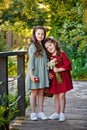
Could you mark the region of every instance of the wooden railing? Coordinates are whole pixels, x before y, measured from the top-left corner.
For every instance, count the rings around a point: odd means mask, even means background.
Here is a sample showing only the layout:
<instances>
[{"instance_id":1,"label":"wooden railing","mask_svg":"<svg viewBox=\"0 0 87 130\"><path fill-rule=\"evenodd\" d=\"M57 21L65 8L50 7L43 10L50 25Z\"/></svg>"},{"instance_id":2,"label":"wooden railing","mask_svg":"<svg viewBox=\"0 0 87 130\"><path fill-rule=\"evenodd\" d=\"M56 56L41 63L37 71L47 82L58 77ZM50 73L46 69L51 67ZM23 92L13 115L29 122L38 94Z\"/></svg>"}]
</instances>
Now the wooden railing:
<instances>
[{"instance_id":1,"label":"wooden railing","mask_svg":"<svg viewBox=\"0 0 87 130\"><path fill-rule=\"evenodd\" d=\"M19 116L24 116L25 114L25 54L28 52L26 51L17 51L13 52L0 52L0 95L6 94L7 96L8 94L8 57L11 56L17 56L17 73L18 77L17 75L18 79L17 81L18 87L18 98L21 100L18 100L18 106L19 112ZM9 105L9 104L10 103L6 104Z\"/></svg>"}]
</instances>

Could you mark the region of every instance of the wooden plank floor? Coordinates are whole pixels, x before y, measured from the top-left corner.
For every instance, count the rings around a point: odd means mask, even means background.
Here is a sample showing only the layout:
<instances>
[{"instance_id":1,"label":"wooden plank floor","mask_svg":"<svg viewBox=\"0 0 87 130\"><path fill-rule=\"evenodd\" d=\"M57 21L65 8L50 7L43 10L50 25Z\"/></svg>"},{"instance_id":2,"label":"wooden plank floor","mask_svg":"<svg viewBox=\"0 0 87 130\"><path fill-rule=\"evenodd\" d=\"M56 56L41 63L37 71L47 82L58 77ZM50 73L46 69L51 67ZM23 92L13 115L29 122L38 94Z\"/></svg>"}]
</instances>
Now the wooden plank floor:
<instances>
[{"instance_id":1,"label":"wooden plank floor","mask_svg":"<svg viewBox=\"0 0 87 130\"><path fill-rule=\"evenodd\" d=\"M10 125L10 130L87 130L87 82L81 81L83 82L79 81L73 81L74 89L67 93L66 98L67 100L65 112L66 120L64 122L60 122L57 120L47 120L43 121L41 120L35 121L31 121L29 117L30 112L30 108L28 107L26 110L26 116L23 118L14 120ZM53 98L49 98L45 97L44 110L47 116L48 116L54 112L55 110L54 105Z\"/></svg>"}]
</instances>

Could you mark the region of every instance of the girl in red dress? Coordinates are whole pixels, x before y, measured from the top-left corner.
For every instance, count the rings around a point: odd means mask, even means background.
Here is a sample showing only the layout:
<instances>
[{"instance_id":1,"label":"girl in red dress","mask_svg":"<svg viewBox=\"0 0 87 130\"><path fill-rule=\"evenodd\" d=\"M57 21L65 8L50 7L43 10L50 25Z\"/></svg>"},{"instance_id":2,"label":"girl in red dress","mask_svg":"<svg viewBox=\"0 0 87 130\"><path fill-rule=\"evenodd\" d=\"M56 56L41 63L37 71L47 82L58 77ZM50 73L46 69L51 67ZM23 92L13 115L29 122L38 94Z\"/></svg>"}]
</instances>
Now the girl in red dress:
<instances>
[{"instance_id":1,"label":"girl in red dress","mask_svg":"<svg viewBox=\"0 0 87 130\"><path fill-rule=\"evenodd\" d=\"M45 41L44 46L46 50L48 57L51 61L51 59L56 59L56 63L54 67L51 70L50 68L50 73L51 77L50 84L49 93L54 95L55 109L55 113L53 113L50 117L49 115L49 119L59 119L59 121L64 121L65 119L65 114L64 114L66 102L66 92L74 88L73 87L70 71L72 70L72 68L71 63L67 56L65 52L62 52L57 41L55 39L51 38L47 38ZM57 75L56 77L57 72L60 77L61 79L61 82L58 82Z\"/></svg>"}]
</instances>

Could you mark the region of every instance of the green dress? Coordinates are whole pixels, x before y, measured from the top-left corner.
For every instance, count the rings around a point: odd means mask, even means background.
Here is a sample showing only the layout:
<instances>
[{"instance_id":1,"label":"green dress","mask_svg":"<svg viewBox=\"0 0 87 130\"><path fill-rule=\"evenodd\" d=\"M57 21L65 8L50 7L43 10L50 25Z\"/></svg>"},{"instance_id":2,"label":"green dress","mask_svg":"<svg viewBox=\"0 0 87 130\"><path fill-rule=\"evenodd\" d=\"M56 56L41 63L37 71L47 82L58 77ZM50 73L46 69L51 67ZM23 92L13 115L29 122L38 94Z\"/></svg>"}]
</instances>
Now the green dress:
<instances>
[{"instance_id":1,"label":"green dress","mask_svg":"<svg viewBox=\"0 0 87 130\"><path fill-rule=\"evenodd\" d=\"M45 88L49 87L49 80L48 76L47 63L48 61L46 53L43 47L42 46L43 50L43 56L41 56L35 57L34 54L36 50L36 48L34 44L31 44L28 51L29 59L27 67L26 76L25 82L26 90L27 91L33 89L38 89L43 88L47 87ZM31 69L33 69L33 74L39 78L39 82L34 83L30 78L29 71Z\"/></svg>"}]
</instances>

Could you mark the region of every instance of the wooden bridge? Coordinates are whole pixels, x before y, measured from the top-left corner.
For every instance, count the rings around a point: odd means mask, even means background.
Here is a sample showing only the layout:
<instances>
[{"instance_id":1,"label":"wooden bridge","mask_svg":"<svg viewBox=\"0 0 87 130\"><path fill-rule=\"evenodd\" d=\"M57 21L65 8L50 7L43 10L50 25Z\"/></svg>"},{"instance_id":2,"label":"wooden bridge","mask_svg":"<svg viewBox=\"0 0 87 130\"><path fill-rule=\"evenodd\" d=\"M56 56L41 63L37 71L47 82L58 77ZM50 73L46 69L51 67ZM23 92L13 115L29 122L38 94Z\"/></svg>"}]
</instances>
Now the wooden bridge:
<instances>
[{"instance_id":1,"label":"wooden bridge","mask_svg":"<svg viewBox=\"0 0 87 130\"><path fill-rule=\"evenodd\" d=\"M64 122L60 122L57 120L47 120L43 121L41 120L35 121L31 121L29 117L30 111L30 107L27 108L25 113L25 117L23 118L17 118L13 121L11 122L10 126L10 130L87 130L87 81L83 82L79 81L73 81L74 89L67 93L66 97L67 101L66 107L65 111L66 119ZM55 111L54 107L53 98L51 98L45 97L44 110L47 116L48 116Z\"/></svg>"},{"instance_id":2,"label":"wooden bridge","mask_svg":"<svg viewBox=\"0 0 87 130\"><path fill-rule=\"evenodd\" d=\"M31 121L29 117L30 111L30 107L28 107L25 111L25 57L26 51L19 51L17 52L7 52L9 53L4 52L0 52L0 90L0 95L5 93L8 94L8 57L11 56L17 56L17 65L18 83L18 98L21 100L18 100L18 104L19 114L17 118L11 122L11 123L7 128L7 130L48 130L46 129L51 130L87 130L87 81L83 82L77 81L73 81L74 88L72 91L68 92L66 96L67 100L67 103L65 111L66 119L64 122L60 122L57 120L47 120L43 121L41 120L35 121ZM44 110L47 116L54 112L54 108L53 98L51 98L45 97L44 108ZM7 102L7 106L9 105Z\"/></svg>"}]
</instances>

